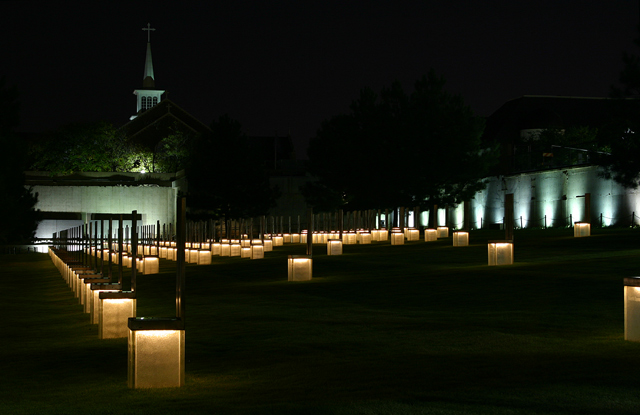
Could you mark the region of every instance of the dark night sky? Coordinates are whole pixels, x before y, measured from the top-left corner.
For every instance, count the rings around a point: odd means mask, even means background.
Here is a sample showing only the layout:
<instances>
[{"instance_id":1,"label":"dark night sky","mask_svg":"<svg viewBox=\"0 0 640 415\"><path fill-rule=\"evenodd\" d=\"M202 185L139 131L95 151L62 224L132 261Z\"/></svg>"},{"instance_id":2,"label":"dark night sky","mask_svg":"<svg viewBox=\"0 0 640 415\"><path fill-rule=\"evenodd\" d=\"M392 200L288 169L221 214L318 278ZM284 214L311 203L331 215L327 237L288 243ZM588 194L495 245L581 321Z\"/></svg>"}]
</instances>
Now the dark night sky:
<instances>
[{"instance_id":1,"label":"dark night sky","mask_svg":"<svg viewBox=\"0 0 640 415\"><path fill-rule=\"evenodd\" d=\"M315 2L245 1L223 2L64 2L0 1L0 74L21 91L21 131L44 131L74 122L107 120L122 126L135 111L134 89L141 87L147 34L141 30L149 21L156 30L151 37L157 88L169 90L169 98L206 124L226 113L240 121L249 135L292 135L300 153L325 118L344 112L365 85L377 91L397 78L407 90L432 67L446 78L449 91L461 94L477 115L488 116L508 100L524 95L606 96L622 68L621 55L624 50L633 52L639 13L637 0L541 0L386 1L329 1Z\"/></svg>"}]
</instances>

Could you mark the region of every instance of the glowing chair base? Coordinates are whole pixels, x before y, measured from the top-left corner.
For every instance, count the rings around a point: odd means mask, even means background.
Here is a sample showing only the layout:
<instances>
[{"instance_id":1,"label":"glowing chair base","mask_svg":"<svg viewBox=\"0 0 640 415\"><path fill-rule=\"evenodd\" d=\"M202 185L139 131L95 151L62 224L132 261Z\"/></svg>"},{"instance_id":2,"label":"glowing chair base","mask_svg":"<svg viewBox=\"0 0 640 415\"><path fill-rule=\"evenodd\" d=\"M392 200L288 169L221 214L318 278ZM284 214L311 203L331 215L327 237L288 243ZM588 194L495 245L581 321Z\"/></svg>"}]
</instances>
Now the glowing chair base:
<instances>
[{"instance_id":1,"label":"glowing chair base","mask_svg":"<svg viewBox=\"0 0 640 415\"><path fill-rule=\"evenodd\" d=\"M307 255L289 255L288 258L288 281L306 281L312 279L312 260L311 256Z\"/></svg>"},{"instance_id":2,"label":"glowing chair base","mask_svg":"<svg viewBox=\"0 0 640 415\"><path fill-rule=\"evenodd\" d=\"M128 334L128 319L136 316L136 302L135 293L123 291L121 292L101 292L99 295L99 339L118 338L126 338Z\"/></svg>"},{"instance_id":3,"label":"glowing chair base","mask_svg":"<svg viewBox=\"0 0 640 415\"><path fill-rule=\"evenodd\" d=\"M328 240L327 243L327 255L342 255L343 251L343 244L341 240Z\"/></svg>"},{"instance_id":4,"label":"glowing chair base","mask_svg":"<svg viewBox=\"0 0 640 415\"><path fill-rule=\"evenodd\" d=\"M128 387L133 388L153 388L180 387L184 385L185 371L185 330L181 320L174 318L142 318L129 318L128 323Z\"/></svg>"},{"instance_id":5,"label":"glowing chair base","mask_svg":"<svg viewBox=\"0 0 640 415\"><path fill-rule=\"evenodd\" d=\"M453 245L454 247L467 246L469 245L469 232L457 231L453 233Z\"/></svg>"},{"instance_id":6,"label":"glowing chair base","mask_svg":"<svg viewBox=\"0 0 640 415\"><path fill-rule=\"evenodd\" d=\"M590 236L590 223L586 222L575 222L574 225L574 237L585 237Z\"/></svg>"},{"instance_id":7,"label":"glowing chair base","mask_svg":"<svg viewBox=\"0 0 640 415\"><path fill-rule=\"evenodd\" d=\"M513 242L508 240L504 240L502 241L489 241L488 246L488 265L491 266L509 265L513 264L514 260L513 249Z\"/></svg>"},{"instance_id":8,"label":"glowing chair base","mask_svg":"<svg viewBox=\"0 0 640 415\"><path fill-rule=\"evenodd\" d=\"M624 339L630 341L640 341L640 277L633 277L624 279Z\"/></svg>"}]
</instances>

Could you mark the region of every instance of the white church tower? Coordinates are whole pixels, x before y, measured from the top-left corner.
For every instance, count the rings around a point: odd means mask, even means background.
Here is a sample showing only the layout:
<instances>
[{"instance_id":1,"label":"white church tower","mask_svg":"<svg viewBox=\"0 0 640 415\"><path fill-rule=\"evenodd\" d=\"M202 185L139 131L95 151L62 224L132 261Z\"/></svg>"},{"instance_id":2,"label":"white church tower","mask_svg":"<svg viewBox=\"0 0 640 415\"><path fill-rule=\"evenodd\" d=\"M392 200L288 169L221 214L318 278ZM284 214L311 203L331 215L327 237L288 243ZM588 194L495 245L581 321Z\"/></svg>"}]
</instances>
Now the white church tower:
<instances>
[{"instance_id":1,"label":"white church tower","mask_svg":"<svg viewBox=\"0 0 640 415\"><path fill-rule=\"evenodd\" d=\"M132 120L137 117L137 114L141 111L145 111L159 103L161 100L161 95L166 91L155 89L155 81L150 44L150 32L156 30L149 25L141 30L147 31L148 37L146 52L146 56L143 81L142 89L137 89L132 93L137 96L137 113L129 118Z\"/></svg>"}]
</instances>

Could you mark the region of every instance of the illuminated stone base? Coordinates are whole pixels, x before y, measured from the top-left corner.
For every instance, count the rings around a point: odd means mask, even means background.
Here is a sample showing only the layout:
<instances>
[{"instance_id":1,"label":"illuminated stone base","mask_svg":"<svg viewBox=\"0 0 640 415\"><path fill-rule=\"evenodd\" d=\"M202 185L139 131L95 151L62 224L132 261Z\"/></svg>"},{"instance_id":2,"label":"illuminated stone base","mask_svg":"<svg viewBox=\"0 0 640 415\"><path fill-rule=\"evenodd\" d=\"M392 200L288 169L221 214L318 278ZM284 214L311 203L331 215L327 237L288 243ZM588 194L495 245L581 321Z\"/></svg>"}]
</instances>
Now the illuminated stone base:
<instances>
[{"instance_id":1,"label":"illuminated stone base","mask_svg":"<svg viewBox=\"0 0 640 415\"><path fill-rule=\"evenodd\" d=\"M455 247L464 246L468 246L469 244L469 232L457 231L453 233L453 246Z\"/></svg>"},{"instance_id":2,"label":"illuminated stone base","mask_svg":"<svg viewBox=\"0 0 640 415\"><path fill-rule=\"evenodd\" d=\"M348 245L357 243L357 234L355 233L350 232L346 233L343 233L342 238L343 244Z\"/></svg>"},{"instance_id":3,"label":"illuminated stone base","mask_svg":"<svg viewBox=\"0 0 640 415\"><path fill-rule=\"evenodd\" d=\"M307 255L289 255L288 258L288 281L306 281L312 279L312 260L311 256Z\"/></svg>"},{"instance_id":4,"label":"illuminated stone base","mask_svg":"<svg viewBox=\"0 0 640 415\"><path fill-rule=\"evenodd\" d=\"M575 222L574 225L574 237L585 237L590 236L590 223L586 222Z\"/></svg>"},{"instance_id":5,"label":"illuminated stone base","mask_svg":"<svg viewBox=\"0 0 640 415\"><path fill-rule=\"evenodd\" d=\"M99 339L120 338L126 338L128 334L128 319L136 316L136 304L135 293L129 292L101 292L99 295Z\"/></svg>"},{"instance_id":6,"label":"illuminated stone base","mask_svg":"<svg viewBox=\"0 0 640 415\"><path fill-rule=\"evenodd\" d=\"M437 230L435 229L425 229L424 234L424 238L425 242L436 241L437 241L438 236L437 235Z\"/></svg>"},{"instance_id":7,"label":"illuminated stone base","mask_svg":"<svg viewBox=\"0 0 640 415\"><path fill-rule=\"evenodd\" d=\"M179 319L134 318L128 320L128 387L133 388L155 388L180 387L184 385L185 371L185 330Z\"/></svg>"},{"instance_id":8,"label":"illuminated stone base","mask_svg":"<svg viewBox=\"0 0 640 415\"><path fill-rule=\"evenodd\" d=\"M437 228L437 238L447 238L449 235L449 228L444 226L440 226L438 227Z\"/></svg>"},{"instance_id":9,"label":"illuminated stone base","mask_svg":"<svg viewBox=\"0 0 640 415\"><path fill-rule=\"evenodd\" d=\"M197 264L200 265L210 265L212 262L212 256L211 251L207 250L200 250L198 254L198 260Z\"/></svg>"},{"instance_id":10,"label":"illuminated stone base","mask_svg":"<svg viewBox=\"0 0 640 415\"><path fill-rule=\"evenodd\" d=\"M251 245L251 259L263 259L264 257L264 246L261 244Z\"/></svg>"},{"instance_id":11,"label":"illuminated stone base","mask_svg":"<svg viewBox=\"0 0 640 415\"><path fill-rule=\"evenodd\" d=\"M390 236L390 239L391 245L403 245L405 240L404 235L402 232L392 232Z\"/></svg>"},{"instance_id":12,"label":"illuminated stone base","mask_svg":"<svg viewBox=\"0 0 640 415\"><path fill-rule=\"evenodd\" d=\"M512 241L503 240L505 241L489 241L488 246L488 265L492 266L509 265L513 264L514 260L513 251L513 245Z\"/></svg>"},{"instance_id":13,"label":"illuminated stone base","mask_svg":"<svg viewBox=\"0 0 640 415\"><path fill-rule=\"evenodd\" d=\"M343 251L342 245L343 245L341 240L328 240L327 243L327 255L342 255Z\"/></svg>"},{"instance_id":14,"label":"illuminated stone base","mask_svg":"<svg viewBox=\"0 0 640 415\"><path fill-rule=\"evenodd\" d=\"M419 231L420 230L411 228L412 229L406 229L405 234L406 240L409 241L418 241L419 239Z\"/></svg>"},{"instance_id":15,"label":"illuminated stone base","mask_svg":"<svg viewBox=\"0 0 640 415\"><path fill-rule=\"evenodd\" d=\"M358 234L358 242L361 244L371 244L372 240L372 236L371 233L366 232L362 232Z\"/></svg>"},{"instance_id":16,"label":"illuminated stone base","mask_svg":"<svg viewBox=\"0 0 640 415\"><path fill-rule=\"evenodd\" d=\"M159 257L148 256L144 258L143 265L143 271L142 273L146 275L154 274L158 274L159 272Z\"/></svg>"},{"instance_id":17,"label":"illuminated stone base","mask_svg":"<svg viewBox=\"0 0 640 415\"><path fill-rule=\"evenodd\" d=\"M630 278L624 278L624 339L630 341L640 341L640 277L634 277Z\"/></svg>"}]
</instances>

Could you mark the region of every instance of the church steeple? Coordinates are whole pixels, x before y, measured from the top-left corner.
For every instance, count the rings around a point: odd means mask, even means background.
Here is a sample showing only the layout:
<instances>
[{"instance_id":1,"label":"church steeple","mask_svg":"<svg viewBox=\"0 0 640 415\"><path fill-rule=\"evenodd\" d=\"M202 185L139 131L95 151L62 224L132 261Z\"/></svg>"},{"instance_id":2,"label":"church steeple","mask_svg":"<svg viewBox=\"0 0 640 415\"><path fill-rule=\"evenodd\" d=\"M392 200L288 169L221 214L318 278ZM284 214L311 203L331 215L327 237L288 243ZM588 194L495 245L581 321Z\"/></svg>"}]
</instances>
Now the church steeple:
<instances>
[{"instance_id":1,"label":"church steeple","mask_svg":"<svg viewBox=\"0 0 640 415\"><path fill-rule=\"evenodd\" d=\"M147 43L147 47L145 65L143 83L143 88L155 88L154 74L153 67L151 51L151 47L150 43Z\"/></svg>"},{"instance_id":2,"label":"church steeple","mask_svg":"<svg viewBox=\"0 0 640 415\"><path fill-rule=\"evenodd\" d=\"M152 107L161 101L161 96L165 91L155 89L155 78L151 52L150 35L151 31L155 31L155 28L151 28L150 23L146 27L141 30L147 31L148 38L146 52L144 73L142 87L141 89L137 89L133 92L137 97L137 113L144 111ZM132 119L136 118L137 114L129 118Z\"/></svg>"}]
</instances>

